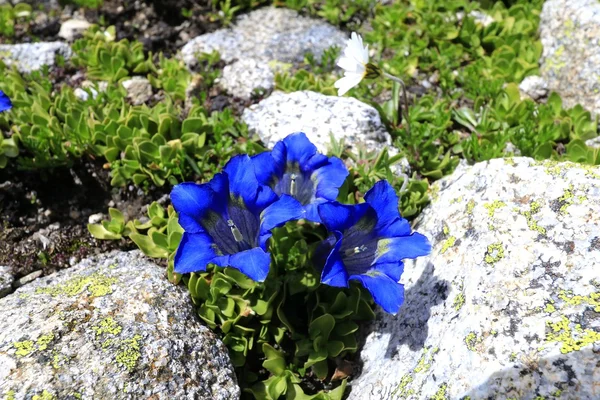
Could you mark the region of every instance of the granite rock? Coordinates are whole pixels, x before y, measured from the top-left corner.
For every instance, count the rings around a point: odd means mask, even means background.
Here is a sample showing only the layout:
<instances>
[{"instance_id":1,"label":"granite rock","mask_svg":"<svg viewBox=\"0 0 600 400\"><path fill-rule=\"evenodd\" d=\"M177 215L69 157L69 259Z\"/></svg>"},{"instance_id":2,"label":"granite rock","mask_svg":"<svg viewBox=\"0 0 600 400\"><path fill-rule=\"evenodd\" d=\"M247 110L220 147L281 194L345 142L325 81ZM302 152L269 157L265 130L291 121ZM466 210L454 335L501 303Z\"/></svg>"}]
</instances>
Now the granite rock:
<instances>
[{"instance_id":1,"label":"granite rock","mask_svg":"<svg viewBox=\"0 0 600 400\"><path fill-rule=\"evenodd\" d=\"M186 289L169 284L164 275L164 270L136 252L116 252L84 260L72 268L35 281L0 300L0 397L18 400L36 398L77 399L238 399L240 391L225 347L196 317Z\"/></svg>"},{"instance_id":2,"label":"granite rock","mask_svg":"<svg viewBox=\"0 0 600 400\"><path fill-rule=\"evenodd\" d=\"M540 100L548 95L548 84L544 79L539 76L527 76L519 85L519 89L521 93L521 98L530 98L536 101Z\"/></svg>"},{"instance_id":3,"label":"granite rock","mask_svg":"<svg viewBox=\"0 0 600 400\"><path fill-rule=\"evenodd\" d=\"M349 399L509 399L534 399L545 398L588 399L597 398L597 353L600 349L600 204L600 168L570 163L538 162L528 158L494 159L471 166L462 165L450 176L434 183L431 203L416 220L415 229L430 237L433 247L431 256L406 263L401 282L405 284L405 303L396 316L379 313L367 332L365 344L359 355L363 363L361 375L353 381Z\"/></svg>"},{"instance_id":4,"label":"granite rock","mask_svg":"<svg viewBox=\"0 0 600 400\"><path fill-rule=\"evenodd\" d=\"M59 31L58 36L68 41L72 41L83 34L91 25L88 21L81 19L70 19L62 23Z\"/></svg>"},{"instance_id":5,"label":"granite rock","mask_svg":"<svg viewBox=\"0 0 600 400\"><path fill-rule=\"evenodd\" d=\"M579 104L595 114L600 113L600 3L596 0L549 0L544 3L540 18L540 34L543 50L540 69L542 77L548 82L549 91L555 91L561 95L565 106L570 107Z\"/></svg>"},{"instance_id":6,"label":"granite rock","mask_svg":"<svg viewBox=\"0 0 600 400\"><path fill-rule=\"evenodd\" d=\"M249 58L247 59L242 59L224 67L219 83L227 92L236 97L244 99L250 99L255 91L259 90L263 92L272 90L274 86L274 73L267 63Z\"/></svg>"},{"instance_id":7,"label":"granite rock","mask_svg":"<svg viewBox=\"0 0 600 400\"><path fill-rule=\"evenodd\" d=\"M150 81L146 78L138 76L133 76L133 77L122 82L122 86L124 87L127 92L127 96L133 105L140 105L145 103L151 98L153 93L152 88Z\"/></svg>"},{"instance_id":8,"label":"granite rock","mask_svg":"<svg viewBox=\"0 0 600 400\"><path fill-rule=\"evenodd\" d=\"M54 66L57 54L67 59L71 57L72 52L68 44L61 42L41 42L39 43L12 44L0 45L0 58L9 66L15 64L20 72L29 72L41 69L43 65Z\"/></svg>"},{"instance_id":9,"label":"granite rock","mask_svg":"<svg viewBox=\"0 0 600 400\"><path fill-rule=\"evenodd\" d=\"M4 266L0 266L0 298L4 297L12 291L12 286L14 279L11 268Z\"/></svg>"},{"instance_id":10,"label":"granite rock","mask_svg":"<svg viewBox=\"0 0 600 400\"><path fill-rule=\"evenodd\" d=\"M337 141L344 139L345 145L355 150L362 145L370 150L379 150L391 144L391 138L384 126L376 109L351 97L327 96L316 92L306 91L287 93L276 91L272 95L258 103L249 107L243 112L242 119L248 126L250 133L258 135L265 145L270 148L277 142L293 132L301 131L306 133L309 138L321 152L326 153L331 142L330 133Z\"/></svg>"}]
</instances>

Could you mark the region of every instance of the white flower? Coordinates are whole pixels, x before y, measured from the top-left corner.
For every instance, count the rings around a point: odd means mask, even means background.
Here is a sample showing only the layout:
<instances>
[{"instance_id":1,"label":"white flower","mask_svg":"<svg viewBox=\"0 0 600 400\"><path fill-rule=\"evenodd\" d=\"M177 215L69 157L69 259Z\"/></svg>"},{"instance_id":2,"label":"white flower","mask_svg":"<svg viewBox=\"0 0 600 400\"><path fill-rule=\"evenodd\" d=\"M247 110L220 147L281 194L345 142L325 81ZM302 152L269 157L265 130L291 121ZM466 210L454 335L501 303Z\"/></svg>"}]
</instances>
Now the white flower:
<instances>
[{"instance_id":1,"label":"white flower","mask_svg":"<svg viewBox=\"0 0 600 400\"><path fill-rule=\"evenodd\" d=\"M343 69L344 69L344 77L335 82L334 87L338 88L338 95L342 96L352 88L358 85L362 79L367 75L367 65L369 61L368 50L368 45L364 48L361 36L353 32L350 39L348 41L343 55L338 62L337 65Z\"/></svg>"}]
</instances>

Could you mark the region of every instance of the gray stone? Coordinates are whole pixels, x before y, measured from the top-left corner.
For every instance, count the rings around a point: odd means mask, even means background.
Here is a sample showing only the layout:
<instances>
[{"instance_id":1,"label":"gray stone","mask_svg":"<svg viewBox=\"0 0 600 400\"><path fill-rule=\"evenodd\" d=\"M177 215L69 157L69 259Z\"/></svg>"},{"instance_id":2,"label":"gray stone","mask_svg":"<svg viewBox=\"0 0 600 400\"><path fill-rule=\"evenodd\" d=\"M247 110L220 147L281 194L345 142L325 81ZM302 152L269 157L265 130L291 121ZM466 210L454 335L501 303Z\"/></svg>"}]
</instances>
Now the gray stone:
<instances>
[{"instance_id":1,"label":"gray stone","mask_svg":"<svg viewBox=\"0 0 600 400\"><path fill-rule=\"evenodd\" d=\"M68 41L72 41L83 34L91 25L88 21L81 19L70 19L62 23L59 31L58 36Z\"/></svg>"},{"instance_id":2,"label":"gray stone","mask_svg":"<svg viewBox=\"0 0 600 400\"><path fill-rule=\"evenodd\" d=\"M0 298L4 297L12 291L12 286L14 279L11 268L4 266L0 266Z\"/></svg>"},{"instance_id":3,"label":"gray stone","mask_svg":"<svg viewBox=\"0 0 600 400\"><path fill-rule=\"evenodd\" d=\"M184 61L191 66L196 65L196 55L217 50L223 60L229 63L236 59L250 58L267 62L274 60L293 63L302 61L306 53L311 52L319 59L323 51L334 45L344 48L347 35L338 29L320 20L300 16L297 12L286 8L264 7L240 17L232 28L223 29L196 37L186 44L181 50Z\"/></svg>"},{"instance_id":4,"label":"gray stone","mask_svg":"<svg viewBox=\"0 0 600 400\"><path fill-rule=\"evenodd\" d=\"M20 72L29 72L41 69L43 65L54 66L57 54L67 59L71 57L72 52L68 44L61 42L41 42L39 43L32 43L8 45L0 45L0 58L9 66L15 64Z\"/></svg>"},{"instance_id":5,"label":"gray stone","mask_svg":"<svg viewBox=\"0 0 600 400\"><path fill-rule=\"evenodd\" d=\"M128 96L127 96L133 105L140 105L145 103L151 98L153 93L151 84L148 79L139 76L135 76L131 78L122 82L122 86L127 90Z\"/></svg>"},{"instance_id":6,"label":"gray stone","mask_svg":"<svg viewBox=\"0 0 600 400\"><path fill-rule=\"evenodd\" d=\"M13 286L16 288L23 286L32 282L38 278L43 274L43 270L37 270L22 277L16 281L14 282Z\"/></svg>"},{"instance_id":7,"label":"gray stone","mask_svg":"<svg viewBox=\"0 0 600 400\"><path fill-rule=\"evenodd\" d=\"M224 67L219 83L227 92L234 96L247 100L251 98L253 93L257 90L270 91L274 88L274 74L268 64L254 59L242 59Z\"/></svg>"},{"instance_id":8,"label":"gray stone","mask_svg":"<svg viewBox=\"0 0 600 400\"><path fill-rule=\"evenodd\" d=\"M306 91L287 93L276 91L272 95L258 103L249 107L243 112L242 119L248 126L250 133L258 135L265 145L270 148L277 142L293 132L301 131L306 133L309 138L321 152L326 153L331 142L331 134L337 142L344 138L345 145L355 150L362 145L370 150L379 150L391 144L391 139L380 119L379 114L376 109L353 98L349 97L327 96L316 92Z\"/></svg>"},{"instance_id":9,"label":"gray stone","mask_svg":"<svg viewBox=\"0 0 600 400\"><path fill-rule=\"evenodd\" d=\"M546 81L542 78L538 76L529 76L524 79L519 85L519 89L521 93L521 98L530 98L536 101L542 99L548 95L548 85Z\"/></svg>"},{"instance_id":10,"label":"gray stone","mask_svg":"<svg viewBox=\"0 0 600 400\"><path fill-rule=\"evenodd\" d=\"M566 107L571 107L580 104L595 114L600 113L600 3L596 0L549 0L544 3L540 18L540 34L543 50L540 69L542 77L547 81L549 90L558 92L561 96Z\"/></svg>"},{"instance_id":11,"label":"gray stone","mask_svg":"<svg viewBox=\"0 0 600 400\"><path fill-rule=\"evenodd\" d=\"M405 286L405 302L397 316L379 314L370 328L361 354L362 374L353 381L349 399L465 399L551 398L578 399L597 399L597 367L600 344L600 188L600 168L570 163L538 162L528 158L494 159L471 166L460 165L452 175L437 182L433 185L432 202L415 222L415 229L429 236L433 246L432 255L407 263L401 281Z\"/></svg>"},{"instance_id":12,"label":"gray stone","mask_svg":"<svg viewBox=\"0 0 600 400\"><path fill-rule=\"evenodd\" d=\"M35 281L0 300L0 396L17 400L39 398L74 399L238 399L240 392L225 346L197 319L187 291L168 282L164 270L135 251L130 253L116 252L84 260L72 268Z\"/></svg>"},{"instance_id":13,"label":"gray stone","mask_svg":"<svg viewBox=\"0 0 600 400\"><path fill-rule=\"evenodd\" d=\"M586 140L585 144L590 147L597 149L600 149L600 136L598 136L598 137Z\"/></svg>"}]
</instances>

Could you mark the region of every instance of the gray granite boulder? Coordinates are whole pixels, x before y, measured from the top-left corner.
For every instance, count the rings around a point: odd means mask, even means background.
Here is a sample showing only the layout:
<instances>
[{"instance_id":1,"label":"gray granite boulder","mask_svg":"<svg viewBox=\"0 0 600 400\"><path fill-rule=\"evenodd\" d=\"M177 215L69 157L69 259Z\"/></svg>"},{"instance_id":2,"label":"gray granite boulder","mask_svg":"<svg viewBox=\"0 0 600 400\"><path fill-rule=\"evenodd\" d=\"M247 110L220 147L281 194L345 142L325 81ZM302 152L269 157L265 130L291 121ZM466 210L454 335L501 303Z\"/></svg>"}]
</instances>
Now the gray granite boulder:
<instances>
[{"instance_id":1,"label":"gray granite boulder","mask_svg":"<svg viewBox=\"0 0 600 400\"><path fill-rule=\"evenodd\" d=\"M68 44L61 42L42 42L38 43L33 43L0 45L0 57L7 65L11 65L15 64L20 72L29 72L41 69L45 64L51 67L55 65L56 56L60 55L66 59L70 58L72 52Z\"/></svg>"},{"instance_id":2,"label":"gray granite boulder","mask_svg":"<svg viewBox=\"0 0 600 400\"><path fill-rule=\"evenodd\" d=\"M379 150L391 144L391 138L384 126L376 109L351 97L327 96L316 92L306 91L287 93L277 91L257 104L251 106L243 112L242 119L248 126L250 133L258 135L265 145L270 148L277 142L293 132L301 131L306 133L309 138L321 152L326 153L331 142L330 134L338 141L344 139L345 145L355 150L362 145L370 150Z\"/></svg>"},{"instance_id":3,"label":"gray granite boulder","mask_svg":"<svg viewBox=\"0 0 600 400\"><path fill-rule=\"evenodd\" d=\"M543 54L539 64L542 77L547 81L549 90L558 92L563 99L565 105L569 107L580 104L595 114L600 113L600 2L596 0L548 0L543 5L539 30L543 47Z\"/></svg>"},{"instance_id":4,"label":"gray granite boulder","mask_svg":"<svg viewBox=\"0 0 600 400\"><path fill-rule=\"evenodd\" d=\"M353 381L349 399L539 399L543 398L584 399L598 398L597 379L598 352L600 348L600 174L600 168L569 163L537 162L529 158L495 159L472 166L460 165L452 175L433 185L433 201L416 221L415 229L432 239L432 255L407 264L401 280L405 285L405 303L396 316L379 314L370 328L361 352L362 374Z\"/></svg>"},{"instance_id":5,"label":"gray granite boulder","mask_svg":"<svg viewBox=\"0 0 600 400\"><path fill-rule=\"evenodd\" d=\"M152 88L150 81L146 78L138 76L134 76L126 80L121 83L127 92L127 97L133 105L140 105L145 103L151 99L153 93Z\"/></svg>"},{"instance_id":6,"label":"gray granite boulder","mask_svg":"<svg viewBox=\"0 0 600 400\"><path fill-rule=\"evenodd\" d=\"M250 58L236 61L231 64L224 67L222 75L218 83L227 90L232 95L244 99L249 99L255 91L270 91L273 89L275 76L273 71L267 63Z\"/></svg>"},{"instance_id":7,"label":"gray granite boulder","mask_svg":"<svg viewBox=\"0 0 600 400\"><path fill-rule=\"evenodd\" d=\"M12 286L14 279L11 268L4 266L0 266L0 298L4 297L12 291Z\"/></svg>"},{"instance_id":8,"label":"gray granite boulder","mask_svg":"<svg viewBox=\"0 0 600 400\"><path fill-rule=\"evenodd\" d=\"M196 317L186 291L169 283L164 276L164 270L136 252L116 252L84 260L72 268L35 281L0 300L0 397L14 399L236 399L241 395L226 348Z\"/></svg>"},{"instance_id":9,"label":"gray granite boulder","mask_svg":"<svg viewBox=\"0 0 600 400\"><path fill-rule=\"evenodd\" d=\"M324 51L332 46L344 47L348 35L338 29L320 20L300 16L297 12L286 8L264 7L240 17L232 28L223 29L196 37L187 43L181 50L181 55L188 66L192 67L196 65L198 54L207 53L217 50L225 62L230 63L236 60L246 60L250 59L260 63L261 68L257 71L247 71L249 81L243 86L245 90L240 93L240 85L227 86L231 79L226 79L220 83L225 89L242 98L250 98L254 88L265 87L265 79L273 79L270 75L263 71L265 65L271 61L276 61L284 63L298 63L302 62L306 53L312 52L318 60ZM236 66L237 69L250 66L243 64Z\"/></svg>"}]
</instances>

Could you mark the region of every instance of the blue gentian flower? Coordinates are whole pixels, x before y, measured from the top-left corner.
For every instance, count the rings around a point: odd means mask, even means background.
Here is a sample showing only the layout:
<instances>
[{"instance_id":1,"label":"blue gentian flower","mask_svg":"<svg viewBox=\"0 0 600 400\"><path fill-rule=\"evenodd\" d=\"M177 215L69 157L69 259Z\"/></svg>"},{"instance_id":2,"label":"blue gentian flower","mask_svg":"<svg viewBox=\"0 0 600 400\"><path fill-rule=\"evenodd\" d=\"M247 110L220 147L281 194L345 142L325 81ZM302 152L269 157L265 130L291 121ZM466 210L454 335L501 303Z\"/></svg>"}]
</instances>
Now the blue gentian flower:
<instances>
[{"instance_id":1,"label":"blue gentian flower","mask_svg":"<svg viewBox=\"0 0 600 400\"><path fill-rule=\"evenodd\" d=\"M304 218L311 221L320 222L320 218L317 209L318 205L329 201L333 201L337 198L339 189L348 175L348 171L340 158L326 156L319 153L315 145L311 143L304 133L299 132L290 135L277 143L271 152L265 152L253 157L258 180L263 184L270 186L277 195L287 194L298 200L304 207L306 213Z\"/></svg>"},{"instance_id":2,"label":"blue gentian flower","mask_svg":"<svg viewBox=\"0 0 600 400\"><path fill-rule=\"evenodd\" d=\"M394 190L387 181L379 181L365 195L365 203L354 205L344 205L334 202L319 205L318 209L322 222L331 233L330 237L321 243L319 251L325 255L321 279L322 283L337 287L347 287L350 280L359 281L370 292L374 299L386 312L397 313L404 300L404 288L399 282L404 266L403 259L427 255L430 251L431 247L426 237L418 233L411 233L411 227L407 220L402 218L398 210L398 198Z\"/></svg>"},{"instance_id":3,"label":"blue gentian flower","mask_svg":"<svg viewBox=\"0 0 600 400\"><path fill-rule=\"evenodd\" d=\"M6 111L12 108L12 103L10 99L4 92L0 90L0 112Z\"/></svg>"},{"instance_id":4,"label":"blue gentian flower","mask_svg":"<svg viewBox=\"0 0 600 400\"><path fill-rule=\"evenodd\" d=\"M175 256L175 272L182 273L205 271L208 263L236 268L255 281L262 281L269 275L270 255L266 251L267 241L272 235L271 230L291 220L302 218L303 214L302 206L292 197L284 195L279 197L268 187L260 184L255 175L253 163L247 155L240 155L231 159L224 168L224 172L216 174L210 182L205 184L183 183L174 187L171 193L171 200L175 209L179 214L179 222L185 231Z\"/></svg>"}]
</instances>

